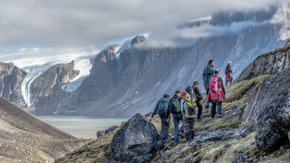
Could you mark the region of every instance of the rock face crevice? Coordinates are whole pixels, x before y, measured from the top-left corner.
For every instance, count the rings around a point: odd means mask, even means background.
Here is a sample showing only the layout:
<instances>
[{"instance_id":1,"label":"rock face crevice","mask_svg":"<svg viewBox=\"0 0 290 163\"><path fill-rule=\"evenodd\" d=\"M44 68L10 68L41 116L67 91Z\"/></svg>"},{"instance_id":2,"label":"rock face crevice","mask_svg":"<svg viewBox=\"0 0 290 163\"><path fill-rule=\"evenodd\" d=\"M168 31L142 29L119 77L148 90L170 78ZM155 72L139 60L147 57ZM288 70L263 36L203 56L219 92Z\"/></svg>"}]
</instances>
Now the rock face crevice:
<instances>
[{"instance_id":1,"label":"rock face crevice","mask_svg":"<svg viewBox=\"0 0 290 163\"><path fill-rule=\"evenodd\" d=\"M0 97L2 97L6 99L19 106L24 108L26 106L22 97L21 92L21 84L23 80L27 73L17 67L12 63L4 63L0 62Z\"/></svg>"}]
</instances>

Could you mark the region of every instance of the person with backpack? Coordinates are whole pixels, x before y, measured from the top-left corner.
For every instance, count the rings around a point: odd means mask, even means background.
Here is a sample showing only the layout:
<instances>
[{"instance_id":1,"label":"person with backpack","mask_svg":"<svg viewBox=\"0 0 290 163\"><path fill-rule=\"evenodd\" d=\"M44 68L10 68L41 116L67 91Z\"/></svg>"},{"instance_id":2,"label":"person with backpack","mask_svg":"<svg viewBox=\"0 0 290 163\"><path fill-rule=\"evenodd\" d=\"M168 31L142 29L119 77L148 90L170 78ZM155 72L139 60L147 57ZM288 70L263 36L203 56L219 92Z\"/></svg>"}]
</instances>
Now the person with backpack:
<instances>
[{"instance_id":1,"label":"person with backpack","mask_svg":"<svg viewBox=\"0 0 290 163\"><path fill-rule=\"evenodd\" d=\"M158 114L161 120L162 127L161 128L161 138L163 141L164 143L169 137L168 131L169 129L169 119L167 122L167 115L169 104L170 96L167 94L166 94L158 101L149 121L151 123L153 118L157 111L158 111Z\"/></svg>"},{"instance_id":2,"label":"person with backpack","mask_svg":"<svg viewBox=\"0 0 290 163\"><path fill-rule=\"evenodd\" d=\"M215 70L214 69L213 66L214 68L215 62L213 60L209 60L208 65L204 70L203 73L203 82L205 90L208 92L207 90L208 90L209 81L214 75ZM207 93L206 102L205 109L208 110L209 108L209 103L207 99L208 99L208 95ZM219 66L216 70L219 71L220 69L220 68Z\"/></svg>"},{"instance_id":3,"label":"person with backpack","mask_svg":"<svg viewBox=\"0 0 290 163\"><path fill-rule=\"evenodd\" d=\"M172 113L173 120L174 124L174 135L175 145L178 145L179 141L179 136L180 134L183 138L184 136L184 125L181 126L180 131L179 130L179 122L183 120L183 114L181 113L181 109L180 102L182 98L179 96L181 96L181 92L182 91L178 90L174 93L176 94L170 99L169 105L169 109L167 115L167 120L169 123L170 113Z\"/></svg>"},{"instance_id":4,"label":"person with backpack","mask_svg":"<svg viewBox=\"0 0 290 163\"><path fill-rule=\"evenodd\" d=\"M203 108L202 103L202 95L199 88L198 89L199 85L199 82L197 81L196 80L193 84L193 90L196 96L196 103L198 108L197 119L202 119L202 112Z\"/></svg>"},{"instance_id":5,"label":"person with backpack","mask_svg":"<svg viewBox=\"0 0 290 163\"><path fill-rule=\"evenodd\" d=\"M226 80L226 84L227 86L230 82L232 70L231 65L232 62L230 60L225 70Z\"/></svg>"},{"instance_id":6,"label":"person with backpack","mask_svg":"<svg viewBox=\"0 0 290 163\"><path fill-rule=\"evenodd\" d=\"M226 95L225 89L223 83L223 81L221 77L219 77L219 72L217 71L215 71L215 76L210 79L209 84L209 88L207 93L208 95L208 101L212 103L211 114L211 118L214 118L216 114L216 108L217 106L218 117L221 118L222 116L222 101L226 100L225 99L225 93Z\"/></svg>"},{"instance_id":7,"label":"person with backpack","mask_svg":"<svg viewBox=\"0 0 290 163\"><path fill-rule=\"evenodd\" d=\"M196 116L196 99L191 99L189 94L186 91L182 93L182 99L180 103L181 103L181 108L183 115L183 119L185 135L187 141L190 146L193 141L194 141L194 133L195 135L194 128L194 123Z\"/></svg>"}]
</instances>

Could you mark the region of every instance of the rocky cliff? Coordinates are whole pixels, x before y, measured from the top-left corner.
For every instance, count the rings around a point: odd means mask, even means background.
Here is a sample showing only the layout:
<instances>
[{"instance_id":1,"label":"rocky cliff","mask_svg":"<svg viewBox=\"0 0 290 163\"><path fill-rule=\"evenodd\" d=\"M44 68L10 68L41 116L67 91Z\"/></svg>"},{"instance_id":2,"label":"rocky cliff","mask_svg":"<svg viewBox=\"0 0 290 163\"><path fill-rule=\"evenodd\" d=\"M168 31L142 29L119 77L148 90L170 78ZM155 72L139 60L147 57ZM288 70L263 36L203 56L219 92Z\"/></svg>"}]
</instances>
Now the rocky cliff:
<instances>
[{"instance_id":1,"label":"rocky cliff","mask_svg":"<svg viewBox=\"0 0 290 163\"><path fill-rule=\"evenodd\" d=\"M0 97L2 97L8 100L21 107L25 107L25 104L21 94L21 84L23 80L26 75L26 73L22 70L17 67L12 63L4 63L0 62Z\"/></svg>"},{"instance_id":2,"label":"rocky cliff","mask_svg":"<svg viewBox=\"0 0 290 163\"><path fill-rule=\"evenodd\" d=\"M248 80L242 80L226 87L226 101L224 101L222 110L223 118L210 119L210 111L203 110L204 119L195 121L195 138L194 143L190 146L186 143L185 139L181 139L179 145L174 145L173 130L173 122L170 123L170 131L171 139L163 144L158 141L159 135L156 135L156 130L161 130L161 125L159 117L155 116L153 120L154 127L146 121L144 116L137 114L118 129L90 144L69 154L56 162L77 162L80 160L90 162L107 162L111 163L124 162L153 162L247 162L289 162L290 156L290 151L289 140L287 135L290 130L289 110L290 98L290 92L289 88L290 80L290 69L286 68L279 72L274 73L271 75L258 75ZM275 53L271 53L274 58L279 56L282 51L277 49ZM262 67L268 67L265 63ZM263 57L267 57L264 55L258 58ZM96 151L93 153L89 151ZM280 66L286 63L284 62Z\"/></svg>"},{"instance_id":3,"label":"rocky cliff","mask_svg":"<svg viewBox=\"0 0 290 163\"><path fill-rule=\"evenodd\" d=\"M62 86L66 83L73 79L78 75L79 71L74 70L74 61L71 62L66 64L59 64L54 66L50 68L32 82L30 91L31 93L31 99L32 105L27 109L31 112L35 114L53 114L56 110L54 109L61 100L62 99L70 95L66 92L61 89Z\"/></svg>"},{"instance_id":4,"label":"rocky cliff","mask_svg":"<svg viewBox=\"0 0 290 163\"><path fill-rule=\"evenodd\" d=\"M1 124L0 129L0 142L1 146L0 151L1 159L0 157L1 162L50 162L48 163L54 162L55 159L62 157L66 154L86 144L87 140L79 140L67 133L55 127L18 107L6 100L0 97L0 114L1 112L0 121Z\"/></svg>"}]
</instances>

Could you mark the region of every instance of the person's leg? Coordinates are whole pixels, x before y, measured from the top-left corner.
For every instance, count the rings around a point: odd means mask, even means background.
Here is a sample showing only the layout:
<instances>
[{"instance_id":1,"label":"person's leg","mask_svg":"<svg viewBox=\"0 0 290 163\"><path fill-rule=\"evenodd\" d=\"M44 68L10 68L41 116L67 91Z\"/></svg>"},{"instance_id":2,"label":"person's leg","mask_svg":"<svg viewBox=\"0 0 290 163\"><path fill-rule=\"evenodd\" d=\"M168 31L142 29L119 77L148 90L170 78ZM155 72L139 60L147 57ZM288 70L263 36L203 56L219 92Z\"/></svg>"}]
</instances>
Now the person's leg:
<instances>
[{"instance_id":1,"label":"person's leg","mask_svg":"<svg viewBox=\"0 0 290 163\"><path fill-rule=\"evenodd\" d=\"M205 105L205 109L208 110L209 108L208 94L206 94ZM208 93L208 88L209 90L208 86L205 86L206 93L207 91Z\"/></svg>"},{"instance_id":2,"label":"person's leg","mask_svg":"<svg viewBox=\"0 0 290 163\"><path fill-rule=\"evenodd\" d=\"M161 119L162 124L161 131L161 139L164 141L166 141L168 137L169 124L170 123L166 121L167 117L167 110L163 109L165 110L161 110L157 111L159 112L159 115Z\"/></svg>"},{"instance_id":3,"label":"person's leg","mask_svg":"<svg viewBox=\"0 0 290 163\"><path fill-rule=\"evenodd\" d=\"M179 131L180 131L180 135L184 138L184 125L182 122L182 124ZM176 115L178 116L178 121L184 122L183 121L183 114L179 113L181 114Z\"/></svg>"},{"instance_id":4,"label":"person's leg","mask_svg":"<svg viewBox=\"0 0 290 163\"><path fill-rule=\"evenodd\" d=\"M211 118L214 118L216 113L216 106L217 104L216 103L212 103L211 114Z\"/></svg>"},{"instance_id":5,"label":"person's leg","mask_svg":"<svg viewBox=\"0 0 290 163\"><path fill-rule=\"evenodd\" d=\"M227 86L229 82L227 80L226 82L226 86Z\"/></svg>"},{"instance_id":6,"label":"person's leg","mask_svg":"<svg viewBox=\"0 0 290 163\"><path fill-rule=\"evenodd\" d=\"M197 105L198 109L197 119L201 119L202 117L202 107L203 107L201 103L199 102L201 101L197 101Z\"/></svg>"},{"instance_id":7,"label":"person's leg","mask_svg":"<svg viewBox=\"0 0 290 163\"><path fill-rule=\"evenodd\" d=\"M221 115L222 115L222 102L219 102L218 105L218 114Z\"/></svg>"},{"instance_id":8,"label":"person's leg","mask_svg":"<svg viewBox=\"0 0 290 163\"><path fill-rule=\"evenodd\" d=\"M189 122L187 118L183 117L184 128L185 134L186 139L189 144L191 141L190 135L189 130L190 132L190 126Z\"/></svg>"},{"instance_id":9,"label":"person's leg","mask_svg":"<svg viewBox=\"0 0 290 163\"><path fill-rule=\"evenodd\" d=\"M195 135L194 128L194 118L190 123L190 133L192 143L194 140L194 133Z\"/></svg>"},{"instance_id":10,"label":"person's leg","mask_svg":"<svg viewBox=\"0 0 290 163\"><path fill-rule=\"evenodd\" d=\"M179 137L178 135L179 131L178 133L179 124L179 120L177 114L173 114L174 129L174 135L175 143L178 143L179 141Z\"/></svg>"}]
</instances>

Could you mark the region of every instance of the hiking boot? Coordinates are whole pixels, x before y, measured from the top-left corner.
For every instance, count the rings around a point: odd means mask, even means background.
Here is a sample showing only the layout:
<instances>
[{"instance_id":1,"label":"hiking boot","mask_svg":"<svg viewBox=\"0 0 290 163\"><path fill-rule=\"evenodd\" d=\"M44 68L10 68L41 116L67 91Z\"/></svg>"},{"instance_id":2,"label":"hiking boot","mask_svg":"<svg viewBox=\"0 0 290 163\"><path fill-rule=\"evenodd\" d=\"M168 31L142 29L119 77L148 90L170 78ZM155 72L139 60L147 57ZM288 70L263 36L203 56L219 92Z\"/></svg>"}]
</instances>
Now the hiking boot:
<instances>
[{"instance_id":1,"label":"hiking boot","mask_svg":"<svg viewBox=\"0 0 290 163\"><path fill-rule=\"evenodd\" d=\"M217 115L218 118L222 118L222 115L220 114Z\"/></svg>"},{"instance_id":2,"label":"hiking boot","mask_svg":"<svg viewBox=\"0 0 290 163\"><path fill-rule=\"evenodd\" d=\"M195 132L194 131L190 131L191 142L195 141L194 140L195 134L194 136Z\"/></svg>"},{"instance_id":3,"label":"hiking boot","mask_svg":"<svg viewBox=\"0 0 290 163\"><path fill-rule=\"evenodd\" d=\"M185 137L184 133L180 132L179 131L179 135L183 138L185 138Z\"/></svg>"},{"instance_id":4,"label":"hiking boot","mask_svg":"<svg viewBox=\"0 0 290 163\"><path fill-rule=\"evenodd\" d=\"M205 110L209 110L209 106L205 106Z\"/></svg>"},{"instance_id":5,"label":"hiking boot","mask_svg":"<svg viewBox=\"0 0 290 163\"><path fill-rule=\"evenodd\" d=\"M189 145L191 142L190 133L188 132L189 133L185 133L185 136L188 143Z\"/></svg>"},{"instance_id":6,"label":"hiking boot","mask_svg":"<svg viewBox=\"0 0 290 163\"><path fill-rule=\"evenodd\" d=\"M176 143L173 145L177 146L179 143L174 142Z\"/></svg>"}]
</instances>

